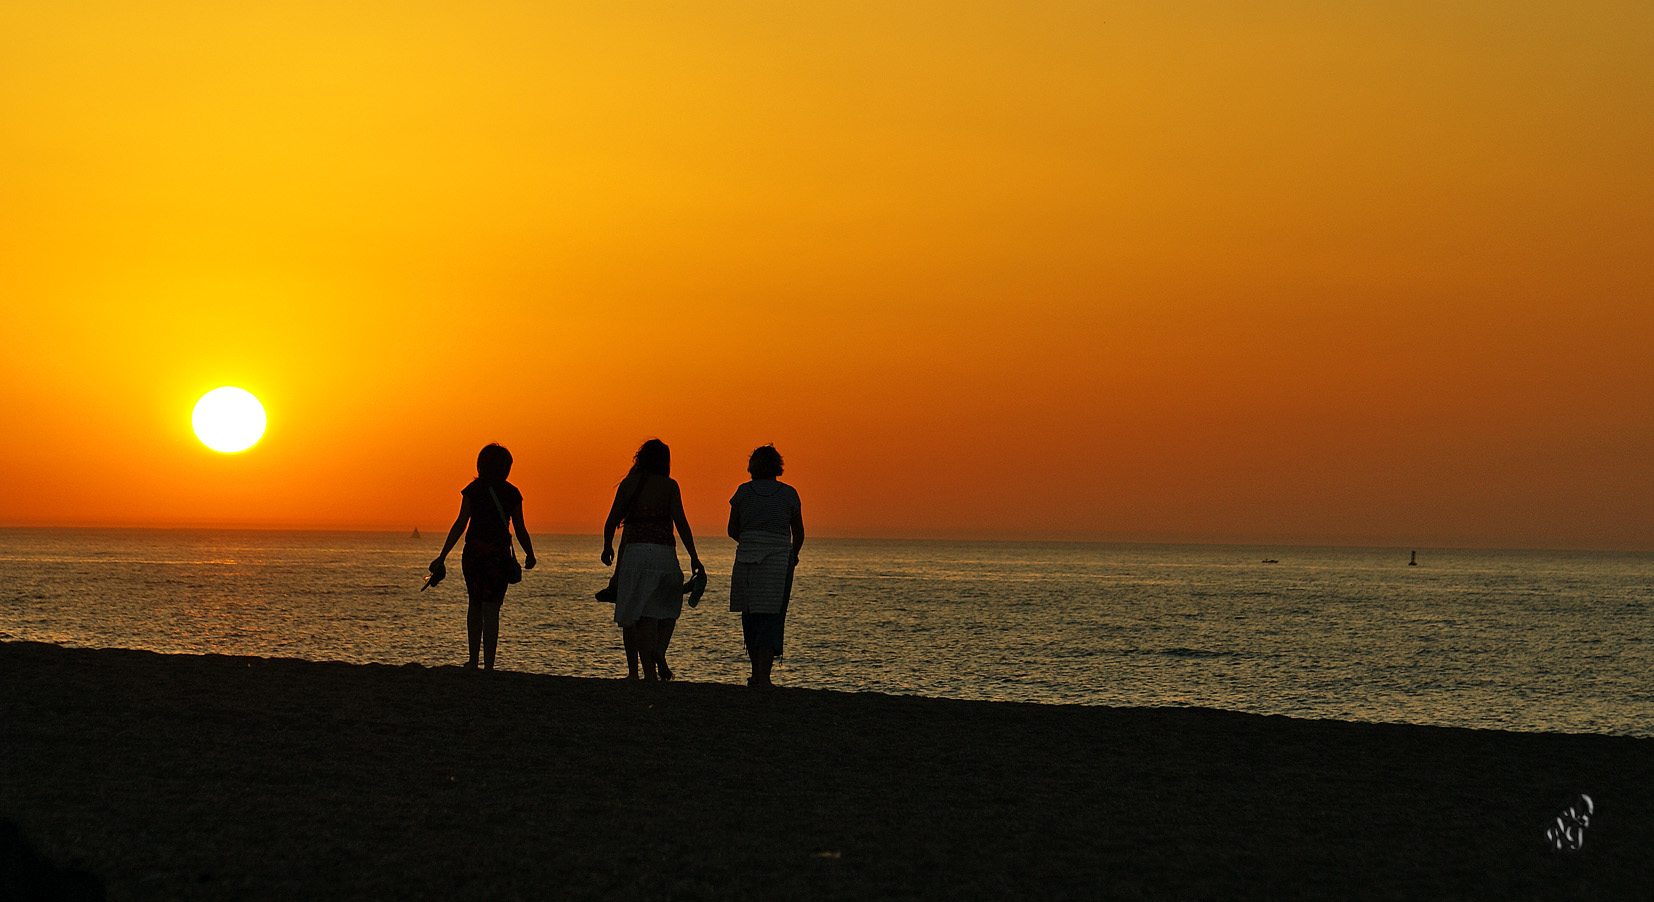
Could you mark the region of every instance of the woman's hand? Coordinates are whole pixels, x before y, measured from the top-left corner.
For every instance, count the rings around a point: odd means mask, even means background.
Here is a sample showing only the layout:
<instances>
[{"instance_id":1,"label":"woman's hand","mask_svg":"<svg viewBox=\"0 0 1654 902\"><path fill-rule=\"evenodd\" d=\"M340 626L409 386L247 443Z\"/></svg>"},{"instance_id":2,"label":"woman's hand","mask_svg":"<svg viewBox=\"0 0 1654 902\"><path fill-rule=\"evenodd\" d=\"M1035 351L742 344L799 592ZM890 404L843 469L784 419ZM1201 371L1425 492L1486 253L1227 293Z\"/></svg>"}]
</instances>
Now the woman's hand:
<instances>
[{"instance_id":1,"label":"woman's hand","mask_svg":"<svg viewBox=\"0 0 1654 902\"><path fill-rule=\"evenodd\" d=\"M698 557L692 555L691 560L691 569L692 573L700 573L704 574L705 570L704 566Z\"/></svg>"},{"instance_id":2,"label":"woman's hand","mask_svg":"<svg viewBox=\"0 0 1654 902\"><path fill-rule=\"evenodd\" d=\"M536 565L536 557L531 553L526 553L523 564L524 570L532 570Z\"/></svg>"},{"instance_id":3,"label":"woman's hand","mask_svg":"<svg viewBox=\"0 0 1654 902\"><path fill-rule=\"evenodd\" d=\"M445 555L438 557L432 561L428 568L430 572L441 572L445 571Z\"/></svg>"},{"instance_id":4,"label":"woman's hand","mask_svg":"<svg viewBox=\"0 0 1654 902\"><path fill-rule=\"evenodd\" d=\"M600 556L602 563L606 566L612 565L614 557L614 551L611 545L606 544Z\"/></svg>"}]
</instances>

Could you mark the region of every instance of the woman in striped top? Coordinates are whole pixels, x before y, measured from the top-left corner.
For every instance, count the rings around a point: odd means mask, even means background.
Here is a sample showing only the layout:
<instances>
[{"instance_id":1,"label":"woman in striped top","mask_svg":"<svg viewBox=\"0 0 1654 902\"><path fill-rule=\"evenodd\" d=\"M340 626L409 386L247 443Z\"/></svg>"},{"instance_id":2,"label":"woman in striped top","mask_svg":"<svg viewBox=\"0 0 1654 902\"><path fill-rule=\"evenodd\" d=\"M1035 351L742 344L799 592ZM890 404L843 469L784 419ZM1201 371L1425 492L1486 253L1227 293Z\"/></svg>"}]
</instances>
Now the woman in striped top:
<instances>
[{"instance_id":1,"label":"woman in striped top","mask_svg":"<svg viewBox=\"0 0 1654 902\"><path fill-rule=\"evenodd\" d=\"M805 538L799 496L795 489L777 480L783 472L783 458L771 444L753 450L747 468L752 480L740 486L733 495L727 534L738 542L731 582L731 610L741 612L744 637L751 664L750 687L770 687L773 661L781 656L785 615L789 604L794 570Z\"/></svg>"}]
</instances>

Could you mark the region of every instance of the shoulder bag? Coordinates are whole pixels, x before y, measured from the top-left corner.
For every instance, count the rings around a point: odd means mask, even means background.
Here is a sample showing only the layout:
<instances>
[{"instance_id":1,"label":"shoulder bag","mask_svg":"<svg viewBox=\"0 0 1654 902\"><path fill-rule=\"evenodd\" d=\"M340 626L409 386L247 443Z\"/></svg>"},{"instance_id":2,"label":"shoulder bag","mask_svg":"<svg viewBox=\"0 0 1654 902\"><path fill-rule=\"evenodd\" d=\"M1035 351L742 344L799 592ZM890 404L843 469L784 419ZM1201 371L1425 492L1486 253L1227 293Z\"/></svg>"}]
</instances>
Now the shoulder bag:
<instances>
[{"instance_id":1,"label":"shoulder bag","mask_svg":"<svg viewBox=\"0 0 1654 902\"><path fill-rule=\"evenodd\" d=\"M509 518L503 508L492 486L487 489L506 530L509 556L509 565L507 569L507 580L508 584L520 583L523 576L522 568L516 556Z\"/></svg>"}]
</instances>

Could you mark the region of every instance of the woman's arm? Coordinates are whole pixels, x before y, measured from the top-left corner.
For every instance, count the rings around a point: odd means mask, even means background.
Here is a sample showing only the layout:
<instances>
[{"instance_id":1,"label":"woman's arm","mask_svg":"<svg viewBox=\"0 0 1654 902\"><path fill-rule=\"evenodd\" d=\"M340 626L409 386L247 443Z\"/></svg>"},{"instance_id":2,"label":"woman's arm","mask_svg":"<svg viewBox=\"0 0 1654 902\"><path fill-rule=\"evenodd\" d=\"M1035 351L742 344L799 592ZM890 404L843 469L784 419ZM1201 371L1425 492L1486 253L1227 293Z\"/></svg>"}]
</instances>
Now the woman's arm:
<instances>
[{"instance_id":1,"label":"woman's arm","mask_svg":"<svg viewBox=\"0 0 1654 902\"><path fill-rule=\"evenodd\" d=\"M792 515L790 526L792 540L791 563L797 564L801 549L804 543L805 537L804 527L801 510L795 510Z\"/></svg>"},{"instance_id":2,"label":"woman's arm","mask_svg":"<svg viewBox=\"0 0 1654 902\"><path fill-rule=\"evenodd\" d=\"M738 510L732 500L730 515L727 530L728 536L732 539L739 540L740 530L740 519Z\"/></svg>"},{"instance_id":3,"label":"woman's arm","mask_svg":"<svg viewBox=\"0 0 1654 902\"><path fill-rule=\"evenodd\" d=\"M671 507L673 520L678 532L691 559L691 566L692 572L703 572L704 568L696 551L692 534L681 501L681 490L674 479L671 483Z\"/></svg>"},{"instance_id":4,"label":"woman's arm","mask_svg":"<svg viewBox=\"0 0 1654 902\"><path fill-rule=\"evenodd\" d=\"M641 478L628 475L617 487L611 509L605 522L603 535L604 545L601 557L602 563L607 566L613 562L614 557L613 540L614 534L624 516L622 508L622 498L631 496L627 486L635 478Z\"/></svg>"},{"instance_id":5,"label":"woman's arm","mask_svg":"<svg viewBox=\"0 0 1654 902\"><path fill-rule=\"evenodd\" d=\"M513 522L516 538L523 548L525 553L525 558L523 564L524 569L533 569L536 564L536 559L532 549L532 542L524 522L522 506L520 502L513 513Z\"/></svg>"},{"instance_id":6,"label":"woman's arm","mask_svg":"<svg viewBox=\"0 0 1654 902\"><path fill-rule=\"evenodd\" d=\"M462 501L458 515L447 536L441 552L432 563L430 568L434 571L445 567L445 559L464 532L471 516L469 496L462 496Z\"/></svg>"}]
</instances>

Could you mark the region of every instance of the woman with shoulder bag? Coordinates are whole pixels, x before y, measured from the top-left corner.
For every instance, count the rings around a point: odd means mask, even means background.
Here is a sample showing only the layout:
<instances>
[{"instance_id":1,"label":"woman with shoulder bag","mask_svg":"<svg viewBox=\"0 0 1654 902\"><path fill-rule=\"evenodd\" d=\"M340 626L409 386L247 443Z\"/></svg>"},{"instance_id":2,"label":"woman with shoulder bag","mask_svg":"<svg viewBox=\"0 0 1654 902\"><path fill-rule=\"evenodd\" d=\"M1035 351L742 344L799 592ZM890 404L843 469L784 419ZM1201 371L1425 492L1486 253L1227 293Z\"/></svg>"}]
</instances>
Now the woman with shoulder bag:
<instances>
[{"instance_id":1,"label":"woman with shoulder bag","mask_svg":"<svg viewBox=\"0 0 1654 902\"><path fill-rule=\"evenodd\" d=\"M533 569L536 563L522 511L523 495L507 481L513 460L507 448L496 443L483 448L477 458L477 477L462 490L462 503L439 556L430 564L433 585L445 575L445 559L463 533L462 569L470 601L467 614L469 657L465 669L477 669L480 644L484 669L493 670L499 629L499 613L508 585L520 581L523 569ZM512 545L512 527L525 555L519 566Z\"/></svg>"}]
</instances>

